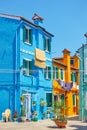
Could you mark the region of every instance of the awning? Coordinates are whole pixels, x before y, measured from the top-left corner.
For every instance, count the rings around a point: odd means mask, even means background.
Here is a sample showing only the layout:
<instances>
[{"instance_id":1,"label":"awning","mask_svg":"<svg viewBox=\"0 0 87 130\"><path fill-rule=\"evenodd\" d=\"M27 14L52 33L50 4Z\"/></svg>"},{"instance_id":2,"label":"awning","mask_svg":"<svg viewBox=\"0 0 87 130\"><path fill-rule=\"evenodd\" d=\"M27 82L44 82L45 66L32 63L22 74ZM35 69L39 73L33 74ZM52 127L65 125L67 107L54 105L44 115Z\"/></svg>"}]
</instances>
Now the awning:
<instances>
[{"instance_id":1,"label":"awning","mask_svg":"<svg viewBox=\"0 0 87 130\"><path fill-rule=\"evenodd\" d=\"M46 61L45 52L37 48L35 50L35 66L38 66L40 68L46 68Z\"/></svg>"}]
</instances>

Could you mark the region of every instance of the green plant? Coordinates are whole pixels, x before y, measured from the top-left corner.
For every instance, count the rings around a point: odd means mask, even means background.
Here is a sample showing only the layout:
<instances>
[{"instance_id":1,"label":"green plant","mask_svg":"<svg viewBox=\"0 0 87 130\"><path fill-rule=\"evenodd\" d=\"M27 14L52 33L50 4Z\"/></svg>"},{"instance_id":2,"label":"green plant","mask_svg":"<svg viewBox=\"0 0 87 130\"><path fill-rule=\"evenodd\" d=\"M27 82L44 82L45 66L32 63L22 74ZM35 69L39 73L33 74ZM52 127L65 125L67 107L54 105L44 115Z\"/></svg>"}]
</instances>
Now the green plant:
<instances>
[{"instance_id":1,"label":"green plant","mask_svg":"<svg viewBox=\"0 0 87 130\"><path fill-rule=\"evenodd\" d=\"M20 97L21 102L24 102L25 97L26 96L22 95Z\"/></svg>"},{"instance_id":2,"label":"green plant","mask_svg":"<svg viewBox=\"0 0 87 130\"><path fill-rule=\"evenodd\" d=\"M44 112L42 113L43 117L46 117L46 112Z\"/></svg>"},{"instance_id":3,"label":"green plant","mask_svg":"<svg viewBox=\"0 0 87 130\"><path fill-rule=\"evenodd\" d=\"M46 105L46 103L43 99L40 103L40 106L42 106Z\"/></svg>"},{"instance_id":4,"label":"green plant","mask_svg":"<svg viewBox=\"0 0 87 130\"><path fill-rule=\"evenodd\" d=\"M52 112L53 112L55 116L54 115L53 121L56 121L54 122L59 121L63 121L61 122L67 121L67 117L65 116L65 110L69 110L68 109L65 105L63 101L59 101L61 102L54 102L54 106ZM62 109L64 112L64 113L62 113Z\"/></svg>"},{"instance_id":5,"label":"green plant","mask_svg":"<svg viewBox=\"0 0 87 130\"><path fill-rule=\"evenodd\" d=\"M18 118L18 112L16 111L14 111L13 116L13 118Z\"/></svg>"},{"instance_id":6,"label":"green plant","mask_svg":"<svg viewBox=\"0 0 87 130\"><path fill-rule=\"evenodd\" d=\"M51 111L49 110L47 110L47 114L50 114Z\"/></svg>"},{"instance_id":7,"label":"green plant","mask_svg":"<svg viewBox=\"0 0 87 130\"><path fill-rule=\"evenodd\" d=\"M21 111L21 116L26 116L26 113L25 108L26 107L22 106Z\"/></svg>"},{"instance_id":8,"label":"green plant","mask_svg":"<svg viewBox=\"0 0 87 130\"><path fill-rule=\"evenodd\" d=\"M36 105L36 101L34 101L33 100L32 105Z\"/></svg>"}]
</instances>

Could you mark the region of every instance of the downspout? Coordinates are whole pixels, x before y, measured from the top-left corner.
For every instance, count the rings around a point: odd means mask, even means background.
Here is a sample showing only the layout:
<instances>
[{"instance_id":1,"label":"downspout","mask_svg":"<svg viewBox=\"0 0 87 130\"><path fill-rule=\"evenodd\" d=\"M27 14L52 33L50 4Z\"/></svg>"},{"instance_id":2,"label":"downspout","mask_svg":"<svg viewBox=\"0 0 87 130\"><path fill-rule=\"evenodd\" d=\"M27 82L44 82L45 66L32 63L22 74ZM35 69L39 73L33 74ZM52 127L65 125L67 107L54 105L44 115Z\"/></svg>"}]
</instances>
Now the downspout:
<instances>
[{"instance_id":1,"label":"downspout","mask_svg":"<svg viewBox=\"0 0 87 130\"><path fill-rule=\"evenodd\" d=\"M16 93L17 81L17 74L18 74L20 70L18 72L17 61L17 50L18 48L17 43L18 39L18 35L17 32L18 34L18 29L20 26L22 22L23 21L21 21L18 26L16 30L16 38L15 42L16 40L15 49L15 107L14 105L15 111L17 107L16 100Z\"/></svg>"}]
</instances>

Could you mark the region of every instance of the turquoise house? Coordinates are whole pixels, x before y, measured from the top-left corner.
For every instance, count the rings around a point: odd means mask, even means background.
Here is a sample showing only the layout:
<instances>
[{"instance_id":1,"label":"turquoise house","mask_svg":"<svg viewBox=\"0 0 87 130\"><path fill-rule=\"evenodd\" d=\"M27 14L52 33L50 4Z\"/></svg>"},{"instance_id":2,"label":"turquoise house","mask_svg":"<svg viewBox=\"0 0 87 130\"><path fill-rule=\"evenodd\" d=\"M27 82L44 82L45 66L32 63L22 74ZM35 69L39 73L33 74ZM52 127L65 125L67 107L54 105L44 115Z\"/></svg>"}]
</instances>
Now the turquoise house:
<instances>
[{"instance_id":1,"label":"turquoise house","mask_svg":"<svg viewBox=\"0 0 87 130\"><path fill-rule=\"evenodd\" d=\"M46 112L50 109L52 108L52 77L51 73L52 67L52 50L51 48L52 44L52 40L53 34L52 34L45 30L43 26L43 18L42 18L36 14L34 14L33 19L32 17L33 22L30 21L24 18L24 17L5 14L0 14L0 120L2 117L2 112L3 112L8 108L10 109L12 114L13 114L15 110L17 110L20 117L22 108L23 106L25 110L25 115L26 119L32 119L32 115L35 111L38 115L38 119L41 119L46 118ZM21 100L24 96L24 100L22 102Z\"/></svg>"},{"instance_id":2,"label":"turquoise house","mask_svg":"<svg viewBox=\"0 0 87 130\"><path fill-rule=\"evenodd\" d=\"M80 81L79 92L80 90L79 95L80 100L79 109L79 119L82 121L87 121L87 44L83 44L78 50L79 54L80 64Z\"/></svg>"}]
</instances>

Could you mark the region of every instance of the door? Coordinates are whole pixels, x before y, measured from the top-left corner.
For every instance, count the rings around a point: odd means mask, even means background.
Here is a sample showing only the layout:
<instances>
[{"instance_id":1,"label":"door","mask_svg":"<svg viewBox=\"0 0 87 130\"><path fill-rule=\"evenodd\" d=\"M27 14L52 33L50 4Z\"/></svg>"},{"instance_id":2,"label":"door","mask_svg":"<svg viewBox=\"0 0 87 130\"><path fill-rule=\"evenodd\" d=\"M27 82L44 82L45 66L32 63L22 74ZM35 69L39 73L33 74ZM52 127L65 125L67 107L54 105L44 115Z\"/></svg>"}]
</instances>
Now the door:
<instances>
[{"instance_id":1,"label":"door","mask_svg":"<svg viewBox=\"0 0 87 130\"><path fill-rule=\"evenodd\" d=\"M31 94L26 94L24 95L25 97L24 105L26 113L26 117L27 119L31 119Z\"/></svg>"}]
</instances>

